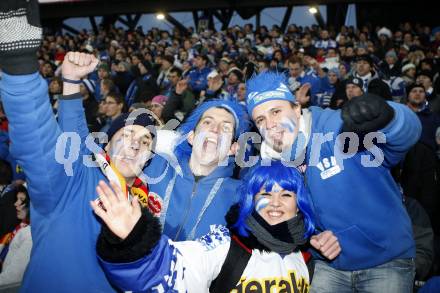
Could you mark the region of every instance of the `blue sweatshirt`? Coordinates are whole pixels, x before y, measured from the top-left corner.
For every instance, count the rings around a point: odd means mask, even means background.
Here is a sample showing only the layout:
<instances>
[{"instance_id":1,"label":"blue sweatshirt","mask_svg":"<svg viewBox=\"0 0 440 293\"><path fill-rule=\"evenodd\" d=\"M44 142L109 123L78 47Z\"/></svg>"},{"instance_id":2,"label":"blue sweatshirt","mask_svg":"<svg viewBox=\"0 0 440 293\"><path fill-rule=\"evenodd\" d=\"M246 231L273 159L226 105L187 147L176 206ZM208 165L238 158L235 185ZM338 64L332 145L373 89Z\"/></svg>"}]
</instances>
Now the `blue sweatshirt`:
<instances>
[{"instance_id":1,"label":"blue sweatshirt","mask_svg":"<svg viewBox=\"0 0 440 293\"><path fill-rule=\"evenodd\" d=\"M330 141L323 143L319 156L314 165L311 157L312 143L308 143L306 159L309 165L306 171L306 180L310 189L315 209L317 226L322 230L330 230L334 232L340 243L342 250L341 254L329 264L334 268L342 270L355 270L371 268L397 258L415 258L415 247L412 232L411 223L402 201L402 196L390 173L390 168L403 159L407 150L418 140L421 132L421 126L416 115L404 105L389 102L395 112L393 120L381 131L386 137L386 143L379 144L375 143L384 155L383 163L378 167L364 167L361 163L366 155L369 161L377 157L372 149L357 152L352 158L343 160L343 167L335 161L335 138L340 133L343 122L341 118L340 110L321 109L316 107L311 107L312 117L312 135L316 133L331 134Z\"/></svg>"},{"instance_id":2,"label":"blue sweatshirt","mask_svg":"<svg viewBox=\"0 0 440 293\"><path fill-rule=\"evenodd\" d=\"M232 178L234 165L230 161L227 166L219 166L212 173L207 176L203 177L196 182L195 178L189 166L189 157L179 154L177 157L182 170L181 174L177 173L175 169L162 157L156 156L148 167L143 171L151 178L159 178L164 175L163 179L156 183L148 182L149 189L150 193L154 193L160 197L163 201L161 223L164 224L164 234L173 240L177 241L188 240L193 240L206 234L210 231L210 225L217 224L226 225L225 216L231 206L239 201L239 197L236 190L240 181Z\"/></svg>"},{"instance_id":3,"label":"blue sweatshirt","mask_svg":"<svg viewBox=\"0 0 440 293\"><path fill-rule=\"evenodd\" d=\"M22 283L21 292L114 292L99 264L96 253L96 241L101 227L88 202L96 198L95 188L99 180L106 180L98 168L88 168L83 163L82 156L88 153L84 141L88 133L81 96L78 94L75 100L69 102L78 105L67 111L64 101L60 100L59 111L59 126L55 119L49 102L47 82L37 73L20 76L12 76L4 73L0 85L0 91L9 121L9 133L11 141L11 154L25 170L31 202L31 212L33 246L30 261ZM56 144L62 130L77 132L81 141L78 160L72 165L72 176L67 175L63 165L56 161ZM57 152L59 156L63 152Z\"/></svg>"}]
</instances>

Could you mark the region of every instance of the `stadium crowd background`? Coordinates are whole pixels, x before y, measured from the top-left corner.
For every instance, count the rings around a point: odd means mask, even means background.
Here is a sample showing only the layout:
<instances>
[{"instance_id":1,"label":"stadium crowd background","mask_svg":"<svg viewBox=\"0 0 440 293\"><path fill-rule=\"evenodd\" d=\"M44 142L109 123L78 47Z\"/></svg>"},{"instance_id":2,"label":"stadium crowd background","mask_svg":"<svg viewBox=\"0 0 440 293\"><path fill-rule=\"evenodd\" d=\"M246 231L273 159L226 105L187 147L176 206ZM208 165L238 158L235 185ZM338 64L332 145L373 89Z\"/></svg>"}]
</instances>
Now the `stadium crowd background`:
<instances>
[{"instance_id":1,"label":"stadium crowd background","mask_svg":"<svg viewBox=\"0 0 440 293\"><path fill-rule=\"evenodd\" d=\"M98 34L83 30L79 34L45 35L39 54L40 72L47 81L53 110L57 112L57 99L63 93L60 66L67 51L79 51L96 54L101 61L95 72L83 80L81 87L89 130L94 131L106 131L113 120L123 113L138 108L149 108L158 118L157 124L161 125L174 118L181 120L204 100L215 98L235 100L245 105L246 87L244 82L254 74L268 70L285 73L290 89L294 93L303 83L311 83L310 100L300 101L304 107L313 106L339 108L358 91L375 93L386 99L406 104L417 113L422 123L423 131L420 142L411 149L406 158L395 170L396 178L400 183L405 197L415 198L421 205L407 204L415 231L422 228L424 236L416 240L418 257L417 280L425 280L439 270L438 256L440 252L438 237L440 233L440 221L438 213L440 142L440 80L439 76L440 56L440 29L412 23L404 23L394 30L380 26L363 26L358 29L344 26L336 29L325 29L318 26L302 27L292 24L283 33L278 25L256 28L251 24L231 27L224 31L203 30L198 32L191 28L185 33L175 29L167 31L158 29L129 31L112 26L99 28ZM3 187L21 183L20 171L6 155L2 158L13 165L12 171L2 167L2 197L9 190ZM7 133L7 118L0 110L2 132ZM415 88L423 89L411 100L407 95ZM7 147L8 142L5 138L1 143Z\"/></svg>"}]
</instances>

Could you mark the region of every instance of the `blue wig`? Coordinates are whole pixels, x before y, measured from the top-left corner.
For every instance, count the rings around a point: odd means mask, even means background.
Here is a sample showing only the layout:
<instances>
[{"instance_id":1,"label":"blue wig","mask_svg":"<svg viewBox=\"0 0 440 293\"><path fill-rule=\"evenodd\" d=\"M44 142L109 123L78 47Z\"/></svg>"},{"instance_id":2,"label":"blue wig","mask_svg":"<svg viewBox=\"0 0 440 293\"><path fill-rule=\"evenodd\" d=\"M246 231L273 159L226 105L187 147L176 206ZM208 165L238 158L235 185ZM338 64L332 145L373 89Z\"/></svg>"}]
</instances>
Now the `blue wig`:
<instances>
[{"instance_id":1,"label":"blue wig","mask_svg":"<svg viewBox=\"0 0 440 293\"><path fill-rule=\"evenodd\" d=\"M202 103L196 107L180 126L178 129L181 135L187 135L189 132L194 131L197 125L201 119L204 113L211 108L222 108L231 113L234 118L235 123L234 132L234 140L238 139L241 134L249 130L251 126L251 123L244 107L238 103L233 101L217 99L213 99ZM191 153L192 149L191 145L187 141L180 143L176 150L180 153L188 155Z\"/></svg>"},{"instance_id":2,"label":"blue wig","mask_svg":"<svg viewBox=\"0 0 440 293\"><path fill-rule=\"evenodd\" d=\"M272 190L273 185L277 184L285 190L293 192L296 194L297 207L304 217L304 223L305 229L304 238L307 239L314 234L315 230L313 208L308 190L305 186L303 177L296 168L284 166L280 161L272 161L270 166L257 165L244 178L241 185L238 190L240 193L240 209L239 216L236 223L232 227L237 230L238 234L247 237L250 229L246 224L247 218L251 215L255 208L254 196L263 188L266 190Z\"/></svg>"}]
</instances>

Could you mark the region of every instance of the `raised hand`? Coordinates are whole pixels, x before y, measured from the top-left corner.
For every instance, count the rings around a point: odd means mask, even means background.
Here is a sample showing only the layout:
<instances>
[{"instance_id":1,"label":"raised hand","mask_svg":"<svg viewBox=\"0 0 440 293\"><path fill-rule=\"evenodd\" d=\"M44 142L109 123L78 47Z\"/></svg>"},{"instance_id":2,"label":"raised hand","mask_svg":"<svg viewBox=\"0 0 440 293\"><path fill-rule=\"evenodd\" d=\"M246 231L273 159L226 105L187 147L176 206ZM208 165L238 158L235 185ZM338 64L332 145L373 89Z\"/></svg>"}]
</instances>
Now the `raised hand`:
<instances>
[{"instance_id":1,"label":"raised hand","mask_svg":"<svg viewBox=\"0 0 440 293\"><path fill-rule=\"evenodd\" d=\"M309 101L310 100L310 96L307 95L307 93L311 87L310 83L305 83L297 90L295 94L296 98L296 101L302 106L306 105Z\"/></svg>"},{"instance_id":2,"label":"raised hand","mask_svg":"<svg viewBox=\"0 0 440 293\"><path fill-rule=\"evenodd\" d=\"M220 74L217 74L215 77L208 79L208 89L211 91L215 92L219 90L222 86L223 84L223 80Z\"/></svg>"},{"instance_id":3,"label":"raised hand","mask_svg":"<svg viewBox=\"0 0 440 293\"><path fill-rule=\"evenodd\" d=\"M342 119L344 123L343 128L344 132L367 133L377 131L385 127L394 117L394 109L382 98L376 95L367 93L352 99L344 104L341 113Z\"/></svg>"},{"instance_id":4,"label":"raised hand","mask_svg":"<svg viewBox=\"0 0 440 293\"><path fill-rule=\"evenodd\" d=\"M62 65L62 73L63 77L72 80L78 80L84 77L90 73L94 71L99 61L94 55L77 52L68 52L66 55Z\"/></svg>"},{"instance_id":5,"label":"raised hand","mask_svg":"<svg viewBox=\"0 0 440 293\"><path fill-rule=\"evenodd\" d=\"M111 231L121 239L125 239L131 232L141 216L141 209L140 204L137 199L137 197L133 197L131 202L127 200L126 196L122 191L118 185L113 182L110 182L110 186L101 180L96 189L103 206L103 208L99 206L96 201L91 201L90 203L96 215L100 217Z\"/></svg>"},{"instance_id":6,"label":"raised hand","mask_svg":"<svg viewBox=\"0 0 440 293\"><path fill-rule=\"evenodd\" d=\"M329 260L333 260L335 258L339 255L341 251L341 247L340 246L337 238L331 231L327 230L328 231L321 232L320 234L312 236L310 240L310 244Z\"/></svg>"}]
</instances>

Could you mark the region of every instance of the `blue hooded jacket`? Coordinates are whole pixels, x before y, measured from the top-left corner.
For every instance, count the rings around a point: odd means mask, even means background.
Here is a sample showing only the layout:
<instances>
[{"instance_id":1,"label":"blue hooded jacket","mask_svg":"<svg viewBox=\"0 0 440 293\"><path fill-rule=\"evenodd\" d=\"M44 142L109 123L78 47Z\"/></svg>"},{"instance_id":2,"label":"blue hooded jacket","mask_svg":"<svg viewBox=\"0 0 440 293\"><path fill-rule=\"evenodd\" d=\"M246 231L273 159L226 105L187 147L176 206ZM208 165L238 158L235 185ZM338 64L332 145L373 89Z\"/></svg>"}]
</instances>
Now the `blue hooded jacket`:
<instances>
[{"instance_id":1,"label":"blue hooded jacket","mask_svg":"<svg viewBox=\"0 0 440 293\"><path fill-rule=\"evenodd\" d=\"M226 225L225 216L231 205L235 204L239 199L236 189L241 181L232 178L234 166L232 157L229 158L227 163L216 167L210 174L197 181L190 168L189 163L193 147L186 141L186 134L195 129L204 112L214 107L222 107L229 111L234 116L235 124L235 140L250 127L245 108L236 102L214 99L203 103L196 108L180 127L179 131L182 135L183 140L175 147L174 154L177 159L179 166L177 167L164 157L156 156L144 171L151 180L147 180L149 186L150 194L155 192L155 197L159 197L163 200L161 215L161 222L164 226L164 234L173 240L193 240L204 235L210 231L210 225L217 224Z\"/></svg>"},{"instance_id":2,"label":"blue hooded jacket","mask_svg":"<svg viewBox=\"0 0 440 293\"><path fill-rule=\"evenodd\" d=\"M154 184L148 183L150 194L154 193L163 199L163 205L161 217L161 222L164 226L163 232L171 239L176 241L193 240L207 234L210 230L210 225L217 224L226 225L225 216L231 205L237 203L239 199L236 190L241 181L232 178L234 165L231 161L225 166L218 167L210 174L196 181L196 180L189 166L189 156L177 156L182 173L176 171L167 160L161 157L155 157L149 166L143 171L151 178L157 178L164 176L162 180Z\"/></svg>"}]
</instances>

